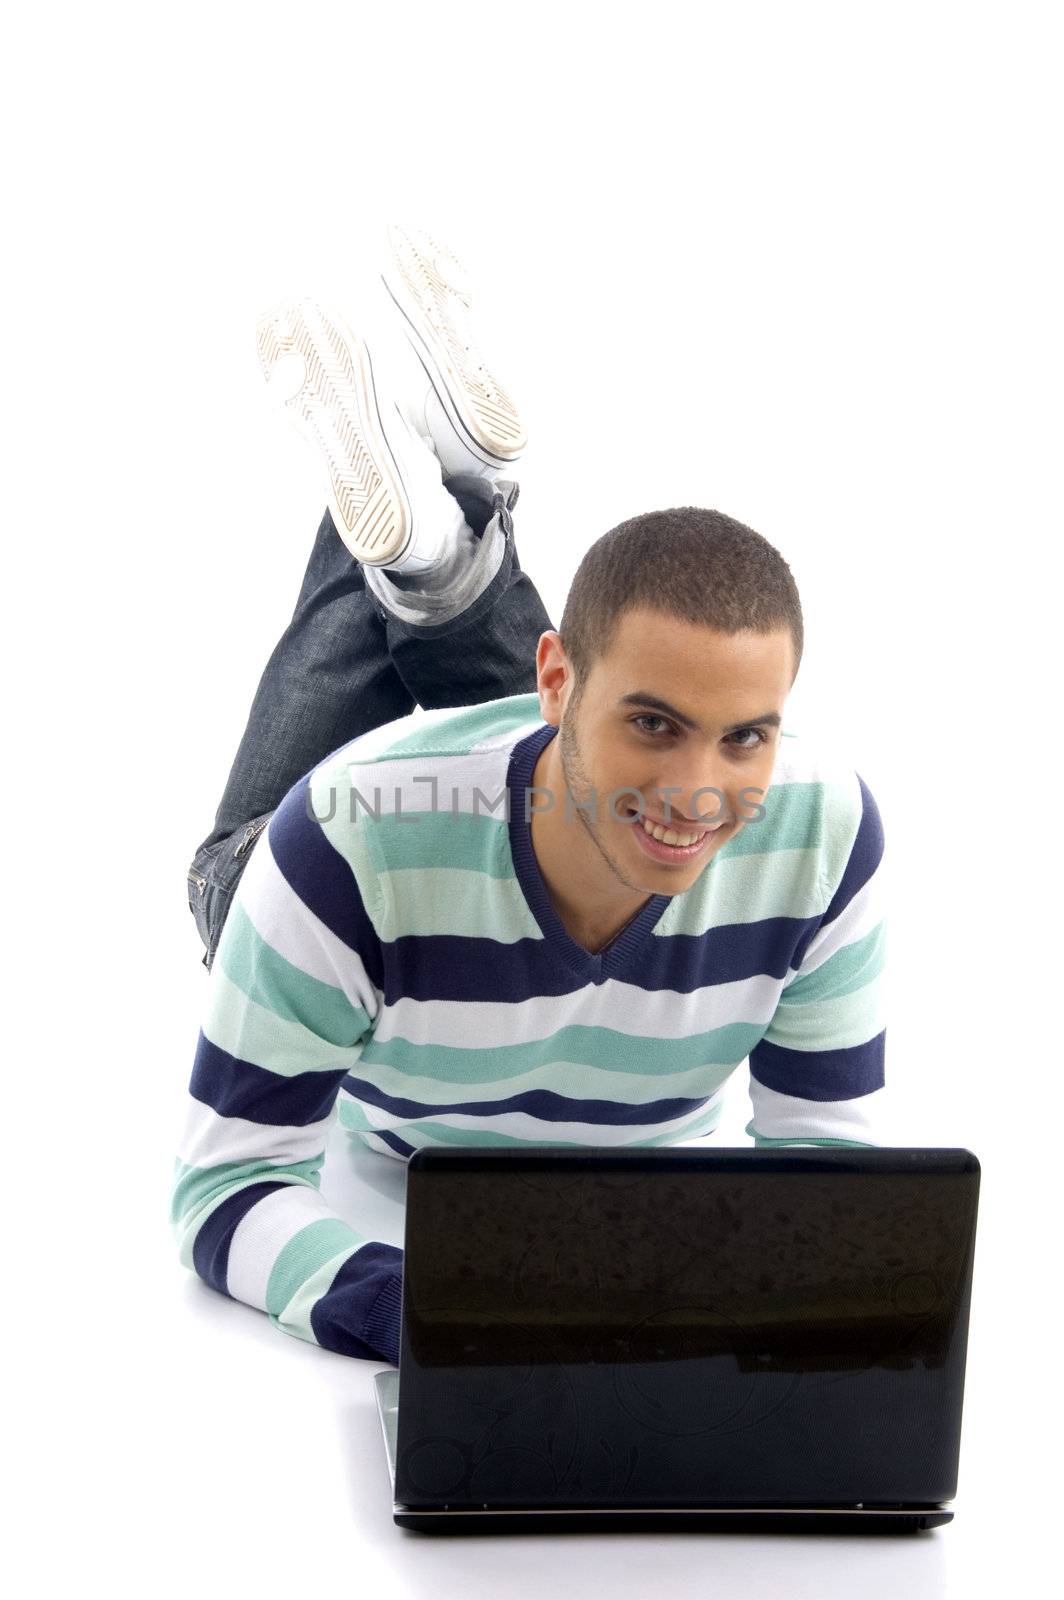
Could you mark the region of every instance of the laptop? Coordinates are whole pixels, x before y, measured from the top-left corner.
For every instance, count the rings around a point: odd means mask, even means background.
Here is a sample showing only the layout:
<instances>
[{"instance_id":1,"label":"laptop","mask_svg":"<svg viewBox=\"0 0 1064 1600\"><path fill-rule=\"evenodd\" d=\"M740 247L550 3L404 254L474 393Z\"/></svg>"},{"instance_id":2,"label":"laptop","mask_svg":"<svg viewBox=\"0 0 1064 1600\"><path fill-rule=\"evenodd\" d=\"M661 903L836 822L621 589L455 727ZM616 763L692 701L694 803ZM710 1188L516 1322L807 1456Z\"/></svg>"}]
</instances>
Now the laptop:
<instances>
[{"instance_id":1,"label":"laptop","mask_svg":"<svg viewBox=\"0 0 1064 1600\"><path fill-rule=\"evenodd\" d=\"M374 1375L397 1525L434 1532L568 1530L917 1531L949 1523L956 1493L980 1166L967 1148L802 1147L749 1148L423 1147L408 1159L400 1366Z\"/></svg>"}]
</instances>

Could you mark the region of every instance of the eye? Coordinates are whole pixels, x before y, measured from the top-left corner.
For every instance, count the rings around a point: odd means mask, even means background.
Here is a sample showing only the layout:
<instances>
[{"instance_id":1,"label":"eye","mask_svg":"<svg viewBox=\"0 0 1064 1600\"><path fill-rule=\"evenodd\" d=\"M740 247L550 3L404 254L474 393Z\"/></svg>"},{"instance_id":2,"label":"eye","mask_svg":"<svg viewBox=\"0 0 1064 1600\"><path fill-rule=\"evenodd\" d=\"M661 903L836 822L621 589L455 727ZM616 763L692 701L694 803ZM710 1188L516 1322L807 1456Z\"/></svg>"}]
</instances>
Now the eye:
<instances>
[{"instance_id":1,"label":"eye","mask_svg":"<svg viewBox=\"0 0 1064 1600\"><path fill-rule=\"evenodd\" d=\"M667 732L671 732L671 726L661 717L654 714L643 714L630 719L635 724L651 722L663 723ZM659 736L646 729L640 729L640 731L648 733L650 737L657 737Z\"/></svg>"},{"instance_id":2,"label":"eye","mask_svg":"<svg viewBox=\"0 0 1064 1600\"><path fill-rule=\"evenodd\" d=\"M661 716L654 714L641 714L629 720L639 727L639 731L652 738L659 738L671 735L674 731L669 723ZM744 740L735 747L743 751L752 751L767 743L767 737L764 732L754 726L736 731L728 737L733 741ZM642 724L657 723L662 725L662 731L645 728ZM744 737L753 734L752 742Z\"/></svg>"}]
</instances>

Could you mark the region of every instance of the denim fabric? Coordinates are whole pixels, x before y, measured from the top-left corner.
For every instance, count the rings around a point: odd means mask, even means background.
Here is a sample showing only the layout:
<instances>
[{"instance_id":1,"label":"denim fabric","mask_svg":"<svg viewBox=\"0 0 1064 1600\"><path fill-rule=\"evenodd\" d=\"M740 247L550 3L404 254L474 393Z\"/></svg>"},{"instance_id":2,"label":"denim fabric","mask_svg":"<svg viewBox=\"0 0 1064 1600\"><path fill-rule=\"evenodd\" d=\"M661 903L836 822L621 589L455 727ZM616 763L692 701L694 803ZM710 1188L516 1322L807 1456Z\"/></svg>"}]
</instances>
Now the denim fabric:
<instances>
[{"instance_id":1,"label":"denim fabric","mask_svg":"<svg viewBox=\"0 0 1064 1600\"><path fill-rule=\"evenodd\" d=\"M363 568L341 542L328 509L319 526L293 616L266 665L209 835L201 842L187 871L188 902L206 952L201 963L210 969L237 883L257 838L292 785L332 752L364 732L410 713L417 704L426 709L473 704L536 690L535 655L541 633L554 627L533 584L519 566L511 513L519 492L517 483L462 475L447 482L478 539L496 527L505 543L501 563L487 588L461 614L446 621L421 625L399 619L366 585Z\"/></svg>"}]
</instances>

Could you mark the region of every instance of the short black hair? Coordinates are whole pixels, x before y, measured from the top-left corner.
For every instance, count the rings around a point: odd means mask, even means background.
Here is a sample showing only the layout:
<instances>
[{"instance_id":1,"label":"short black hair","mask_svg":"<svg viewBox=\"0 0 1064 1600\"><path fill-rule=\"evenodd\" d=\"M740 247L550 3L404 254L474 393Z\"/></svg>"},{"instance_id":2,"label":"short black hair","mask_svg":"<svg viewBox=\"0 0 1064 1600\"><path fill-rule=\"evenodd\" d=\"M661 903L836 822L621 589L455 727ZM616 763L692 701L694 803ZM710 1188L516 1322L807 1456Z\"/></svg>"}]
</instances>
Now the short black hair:
<instances>
[{"instance_id":1,"label":"short black hair","mask_svg":"<svg viewBox=\"0 0 1064 1600\"><path fill-rule=\"evenodd\" d=\"M804 637L800 598L790 567L777 550L757 532L718 511L686 506L642 514L619 524L596 540L581 559L566 600L559 631L575 675L574 698L580 698L594 661L610 649L620 617L631 608L645 607L732 635L744 630L765 633L788 628L793 641L795 676L803 653Z\"/></svg>"}]
</instances>

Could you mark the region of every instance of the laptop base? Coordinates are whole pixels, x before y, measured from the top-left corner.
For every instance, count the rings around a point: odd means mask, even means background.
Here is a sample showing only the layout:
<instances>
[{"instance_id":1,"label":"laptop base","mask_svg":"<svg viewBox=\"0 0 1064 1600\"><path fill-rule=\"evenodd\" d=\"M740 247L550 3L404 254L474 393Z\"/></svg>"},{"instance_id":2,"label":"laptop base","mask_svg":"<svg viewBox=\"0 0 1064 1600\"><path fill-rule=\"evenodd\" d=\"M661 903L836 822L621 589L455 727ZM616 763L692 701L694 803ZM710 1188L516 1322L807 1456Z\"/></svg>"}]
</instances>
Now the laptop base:
<instances>
[{"instance_id":1,"label":"laptop base","mask_svg":"<svg viewBox=\"0 0 1064 1600\"><path fill-rule=\"evenodd\" d=\"M942 1506L782 1506L672 1508L627 1506L498 1508L461 1506L418 1508L393 1501L393 1517L396 1525L417 1531L436 1533L486 1533L633 1532L846 1533L910 1534L952 1522L955 1513ZM393 1368L374 1375L375 1392L390 1476L394 1491L399 1372Z\"/></svg>"},{"instance_id":2,"label":"laptop base","mask_svg":"<svg viewBox=\"0 0 1064 1600\"><path fill-rule=\"evenodd\" d=\"M505 1533L642 1532L782 1533L863 1534L904 1534L939 1526L952 1520L952 1511L885 1510L880 1511L791 1509L785 1512L758 1507L744 1512L729 1508L716 1512L703 1509L640 1510L634 1507L494 1511L460 1508L445 1511L415 1510L397 1503L393 1507L394 1522L401 1527L421 1532L441 1534Z\"/></svg>"}]
</instances>

